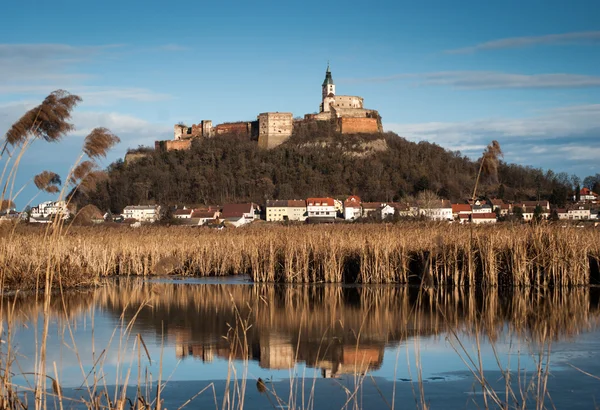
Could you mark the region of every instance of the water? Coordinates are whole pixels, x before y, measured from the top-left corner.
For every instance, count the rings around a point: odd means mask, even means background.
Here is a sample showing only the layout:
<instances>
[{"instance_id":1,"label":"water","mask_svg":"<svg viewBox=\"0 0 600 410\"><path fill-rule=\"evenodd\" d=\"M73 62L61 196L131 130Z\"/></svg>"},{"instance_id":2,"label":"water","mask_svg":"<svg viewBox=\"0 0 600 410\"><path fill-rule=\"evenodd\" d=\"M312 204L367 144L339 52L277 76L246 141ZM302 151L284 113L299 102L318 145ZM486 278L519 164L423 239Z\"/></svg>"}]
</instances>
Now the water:
<instances>
[{"instance_id":1,"label":"water","mask_svg":"<svg viewBox=\"0 0 600 410\"><path fill-rule=\"evenodd\" d=\"M241 380L247 380L244 408L298 407L341 408L349 403L362 408L389 408L394 396L396 407L419 406L423 400L434 408L477 407L485 403L479 378L483 372L487 388L486 399L496 407L491 395L512 404L525 400L533 406L541 396L548 405L592 408L600 381L578 369L600 376L599 299L596 289L561 291L466 292L461 290L429 291L397 286L346 286L332 285L294 286L254 285L245 278L208 279L117 280L95 290L77 291L54 297L51 305L46 373L59 381L66 396L89 396L86 386L107 385L112 395L118 386L137 384L153 389L159 377L168 383L163 395L168 408L176 408L212 382L220 409L228 376L241 386ZM4 332L3 354L9 344L14 348L13 383L22 387L32 385L43 320L42 302L31 295L4 298L5 328L7 307L15 306L10 335ZM189 406L215 407L213 390L201 394ZM538 380L547 382L549 395L538 391ZM256 383L260 377L269 393L260 392ZM512 372L508 388L502 372Z\"/></svg>"}]
</instances>

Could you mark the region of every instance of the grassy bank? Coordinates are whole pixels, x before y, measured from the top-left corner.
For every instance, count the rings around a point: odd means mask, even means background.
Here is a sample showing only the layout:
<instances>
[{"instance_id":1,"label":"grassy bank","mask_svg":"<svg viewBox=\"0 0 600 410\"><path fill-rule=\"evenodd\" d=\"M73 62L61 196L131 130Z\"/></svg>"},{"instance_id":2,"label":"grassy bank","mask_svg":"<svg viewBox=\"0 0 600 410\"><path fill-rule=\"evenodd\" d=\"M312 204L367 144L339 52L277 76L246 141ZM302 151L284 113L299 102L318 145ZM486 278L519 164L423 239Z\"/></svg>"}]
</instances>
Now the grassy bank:
<instances>
[{"instance_id":1,"label":"grassy bank","mask_svg":"<svg viewBox=\"0 0 600 410\"><path fill-rule=\"evenodd\" d=\"M155 275L174 274L202 276L248 274L257 282L306 283L406 283L433 285L537 286L544 285L560 287L586 285L598 282L598 262L600 258L600 230L546 225L541 226L503 225L471 228L457 225L418 223L390 225L276 226L261 225L223 232L203 228L169 227L125 228L71 227L61 236L44 241L44 229L31 226L18 227L13 233L3 232L0 247L0 264L3 274L4 290L34 288L48 268L55 273L54 280L66 287L95 284L102 277L118 275Z\"/></svg>"}]
</instances>

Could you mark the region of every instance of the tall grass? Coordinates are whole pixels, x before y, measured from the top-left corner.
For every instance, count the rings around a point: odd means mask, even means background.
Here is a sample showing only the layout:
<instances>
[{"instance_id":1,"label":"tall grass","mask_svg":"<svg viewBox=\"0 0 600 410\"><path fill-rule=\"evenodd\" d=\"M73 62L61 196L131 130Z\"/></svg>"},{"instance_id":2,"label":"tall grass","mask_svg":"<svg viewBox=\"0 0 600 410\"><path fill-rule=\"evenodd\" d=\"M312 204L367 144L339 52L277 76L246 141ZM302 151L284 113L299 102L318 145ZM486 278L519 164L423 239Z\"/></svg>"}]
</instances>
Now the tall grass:
<instances>
[{"instance_id":1,"label":"tall grass","mask_svg":"<svg viewBox=\"0 0 600 410\"><path fill-rule=\"evenodd\" d=\"M551 286L560 287L587 285L599 281L598 262L600 258L600 230L550 225L533 226L507 225L470 228L458 225L436 224L401 224L397 225L307 226L260 226L220 232L204 228L166 227L129 228L71 227L67 234L54 238L51 244L39 241L44 231L31 226L19 227L9 239L0 241L0 262L4 271L5 289L34 288L39 273L50 269L60 276L63 287L94 284L102 277L118 275L147 275L172 273L196 276L218 276L249 273L255 282L306 283L420 283L424 277L430 285L505 287ZM47 258L50 246L53 258Z\"/></svg>"}]
</instances>

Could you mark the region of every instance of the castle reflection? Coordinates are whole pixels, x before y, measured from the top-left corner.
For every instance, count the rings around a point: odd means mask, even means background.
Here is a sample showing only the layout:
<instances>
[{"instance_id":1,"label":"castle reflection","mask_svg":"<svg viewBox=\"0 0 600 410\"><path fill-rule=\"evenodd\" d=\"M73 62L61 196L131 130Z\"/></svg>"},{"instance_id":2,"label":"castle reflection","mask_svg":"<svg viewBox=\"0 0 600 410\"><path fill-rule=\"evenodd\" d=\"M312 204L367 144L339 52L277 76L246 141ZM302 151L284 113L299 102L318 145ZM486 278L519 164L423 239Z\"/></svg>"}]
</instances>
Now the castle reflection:
<instances>
[{"instance_id":1,"label":"castle reflection","mask_svg":"<svg viewBox=\"0 0 600 410\"><path fill-rule=\"evenodd\" d=\"M457 333L469 335L479 332L493 342L505 331L533 341L565 338L597 326L599 317L598 292L594 289L576 289L568 291L499 290L467 291L458 289L427 291L406 287L386 286L357 287L333 285L311 286L293 286L258 284L217 284L163 283L138 280L110 281L97 290L65 294L64 301L53 301L51 311L53 315L70 317L93 308L131 325L132 332L155 338L174 348L176 358L182 360L200 360L208 363L218 360L253 360L266 369L292 369L297 362L319 370L323 377L333 377L345 374L360 374L380 368L383 362L385 348L403 343L412 338ZM17 301L10 299L24 320L38 314L43 305L30 297L17 296Z\"/></svg>"}]
</instances>

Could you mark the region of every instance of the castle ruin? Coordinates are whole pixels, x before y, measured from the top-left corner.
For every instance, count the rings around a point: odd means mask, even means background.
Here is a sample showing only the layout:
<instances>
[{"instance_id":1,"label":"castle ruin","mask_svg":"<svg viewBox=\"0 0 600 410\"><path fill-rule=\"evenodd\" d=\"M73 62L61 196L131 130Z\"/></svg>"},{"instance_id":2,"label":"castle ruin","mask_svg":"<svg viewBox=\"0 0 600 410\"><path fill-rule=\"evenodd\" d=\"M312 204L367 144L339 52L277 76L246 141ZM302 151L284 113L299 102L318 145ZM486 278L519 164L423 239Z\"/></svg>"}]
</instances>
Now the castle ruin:
<instances>
[{"instance_id":1,"label":"castle ruin","mask_svg":"<svg viewBox=\"0 0 600 410\"><path fill-rule=\"evenodd\" d=\"M296 122L291 112L267 112L259 114L256 121L223 123L213 127L211 120L204 120L189 127L181 123L174 126L174 139L165 141L155 141L155 149L163 151L180 150L186 150L190 148L193 139L202 138L211 138L225 134L232 134L258 141L259 148L270 149L282 144L292 135L294 127L301 122L316 121L329 121L335 124L337 130L342 134L359 133L373 133L384 132L378 111L364 108L364 101L362 97L346 95L337 95L331 72L328 64L322 86L322 101L319 107L319 113L305 115L303 120Z\"/></svg>"}]
</instances>

